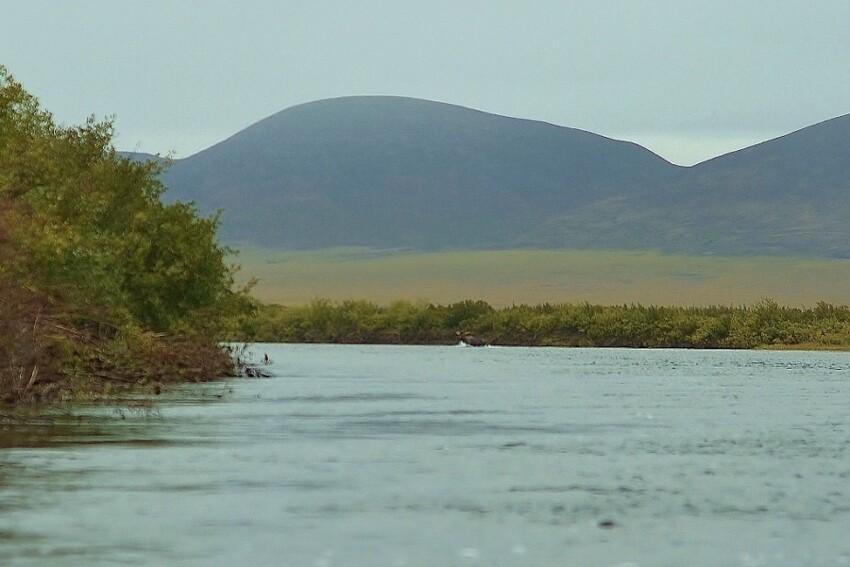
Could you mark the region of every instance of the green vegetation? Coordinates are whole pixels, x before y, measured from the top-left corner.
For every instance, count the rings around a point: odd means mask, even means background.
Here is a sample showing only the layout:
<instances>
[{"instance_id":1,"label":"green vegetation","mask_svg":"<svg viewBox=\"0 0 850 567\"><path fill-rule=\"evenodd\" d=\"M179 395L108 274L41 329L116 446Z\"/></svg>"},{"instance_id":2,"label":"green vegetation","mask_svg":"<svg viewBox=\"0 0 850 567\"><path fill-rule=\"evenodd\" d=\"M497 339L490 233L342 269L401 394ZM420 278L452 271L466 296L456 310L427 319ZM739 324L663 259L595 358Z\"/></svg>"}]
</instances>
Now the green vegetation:
<instances>
[{"instance_id":1,"label":"green vegetation","mask_svg":"<svg viewBox=\"0 0 850 567\"><path fill-rule=\"evenodd\" d=\"M385 343L396 344L449 344L457 342L457 332L469 333L493 345L667 348L752 348L775 347L818 348L850 348L850 308L823 303L808 309L783 307L771 300L764 300L753 306L735 307L661 307L636 305L602 306L587 304L519 305L496 309L482 301L464 301L446 305L397 301L383 307L361 300L333 302L319 299L301 307L263 306L256 315L243 319L232 332L242 338L267 342Z\"/></svg>"},{"instance_id":2,"label":"green vegetation","mask_svg":"<svg viewBox=\"0 0 850 567\"><path fill-rule=\"evenodd\" d=\"M160 382L209 379L233 370L229 356L216 345L226 319L251 307L245 291L233 291L233 270L224 262L229 251L216 242L217 217L199 218L191 204L162 204L163 185L158 181L159 166L151 162L137 163L118 155L112 146L112 122L88 119L83 126L67 127L56 125L50 113L0 66L0 399L9 402L62 399L94 396L144 384L158 390Z\"/></svg>"},{"instance_id":3,"label":"green vegetation","mask_svg":"<svg viewBox=\"0 0 850 567\"><path fill-rule=\"evenodd\" d=\"M424 252L351 248L306 252L247 249L242 252L243 272L260 279L253 292L267 303L255 317L245 318L231 336L256 341L449 344L457 341L456 332L465 330L493 344L724 348L782 347L787 348L850 348L850 330L847 307L833 307L850 295L850 262L845 260L789 257L733 258L626 252L558 250L516 250ZM474 303L464 299L471 295L483 299ZM779 301L760 299L767 295Z\"/></svg>"},{"instance_id":4,"label":"green vegetation","mask_svg":"<svg viewBox=\"0 0 850 567\"><path fill-rule=\"evenodd\" d=\"M351 249L311 253L251 251L249 275L264 278L257 296L266 301L303 306L260 305L246 293L251 281L235 288L235 270L226 263L231 251L217 243L218 216L199 217L192 203L162 203L161 165L157 161L136 162L119 155L112 146L112 122L89 119L82 126L62 127L4 68L0 66L0 401L8 403L86 399L144 387L156 393L167 382L211 379L234 371L230 355L219 347L220 339L366 343L453 343L457 332L468 332L492 344L664 347L748 348L779 345L818 348L850 347L850 310L824 302L810 308L782 307L772 300L745 307L643 307L639 303L690 304L746 304L756 297L789 290L792 296L778 296L784 302L838 301L850 294L850 261L786 258L717 258L637 253L524 250L424 253ZM605 307L591 303L634 301L633 305ZM518 301L537 301L539 305L514 305ZM485 301L459 301L472 295Z\"/></svg>"},{"instance_id":5,"label":"green vegetation","mask_svg":"<svg viewBox=\"0 0 850 567\"><path fill-rule=\"evenodd\" d=\"M819 301L843 305L850 296L850 261L807 257L728 257L662 254L651 252L555 250L506 250L426 252L355 248L314 251L282 251L242 248L240 253L241 275L260 279L251 292L265 302L286 305L303 305L320 296L335 301L363 299L383 306L396 299L448 304L474 297L499 308L513 304L566 303L667 305L672 306L751 305L768 296L783 305L814 307Z\"/></svg>"}]
</instances>

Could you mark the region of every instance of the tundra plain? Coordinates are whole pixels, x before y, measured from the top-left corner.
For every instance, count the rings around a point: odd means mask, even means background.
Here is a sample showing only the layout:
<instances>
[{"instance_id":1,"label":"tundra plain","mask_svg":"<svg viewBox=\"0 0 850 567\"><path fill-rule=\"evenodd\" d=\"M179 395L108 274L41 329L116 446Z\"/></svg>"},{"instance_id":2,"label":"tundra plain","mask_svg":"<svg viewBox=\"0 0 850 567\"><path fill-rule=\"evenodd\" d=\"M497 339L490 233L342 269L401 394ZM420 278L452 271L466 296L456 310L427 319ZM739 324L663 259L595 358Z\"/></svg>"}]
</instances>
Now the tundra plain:
<instances>
[{"instance_id":1,"label":"tundra plain","mask_svg":"<svg viewBox=\"0 0 850 567\"><path fill-rule=\"evenodd\" d=\"M850 301L850 260L787 256L733 257L663 254L655 252L550 250L411 251L358 248L340 248L315 251L287 251L244 247L235 259L241 265L238 280L259 279L252 293L264 302L286 305L305 304L318 297L331 300L362 299L383 305L398 299L446 304L467 299L483 300L497 307L515 304L565 303L668 305L672 306L749 305L768 297L786 306L807 307L822 301L842 306Z\"/></svg>"}]
</instances>

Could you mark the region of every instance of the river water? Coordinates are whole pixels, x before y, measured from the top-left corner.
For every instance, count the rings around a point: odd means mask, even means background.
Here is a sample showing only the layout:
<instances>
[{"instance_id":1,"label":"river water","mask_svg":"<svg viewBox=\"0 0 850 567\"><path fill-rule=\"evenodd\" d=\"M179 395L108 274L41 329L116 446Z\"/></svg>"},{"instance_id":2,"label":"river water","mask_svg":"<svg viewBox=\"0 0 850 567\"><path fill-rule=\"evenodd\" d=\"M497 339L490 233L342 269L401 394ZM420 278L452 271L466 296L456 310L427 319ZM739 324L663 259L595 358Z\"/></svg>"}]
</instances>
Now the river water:
<instances>
[{"instance_id":1,"label":"river water","mask_svg":"<svg viewBox=\"0 0 850 567\"><path fill-rule=\"evenodd\" d=\"M274 377L192 386L159 397L150 411L85 408L1 430L0 445L0 565L192 565L391 566L512 565L655 566L850 566L850 355L842 353L354 346L255 345L256 358L269 354Z\"/></svg>"}]
</instances>

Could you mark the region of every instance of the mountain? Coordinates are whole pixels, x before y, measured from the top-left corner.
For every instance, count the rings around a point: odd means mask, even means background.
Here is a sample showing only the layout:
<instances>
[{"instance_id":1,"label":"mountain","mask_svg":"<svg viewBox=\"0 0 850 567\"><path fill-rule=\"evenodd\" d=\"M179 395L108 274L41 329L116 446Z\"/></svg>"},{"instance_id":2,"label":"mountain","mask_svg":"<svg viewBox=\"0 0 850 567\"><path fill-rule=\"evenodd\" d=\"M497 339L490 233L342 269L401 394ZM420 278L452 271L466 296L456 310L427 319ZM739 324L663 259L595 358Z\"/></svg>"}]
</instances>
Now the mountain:
<instances>
[{"instance_id":1,"label":"mountain","mask_svg":"<svg viewBox=\"0 0 850 567\"><path fill-rule=\"evenodd\" d=\"M660 184L651 201L639 197L624 196L597 202L567 214L555 217L526 234L522 241L524 245L587 248L630 248L706 254L762 255L767 254L792 254L850 258L850 134L850 115L846 115L686 168L673 183Z\"/></svg>"},{"instance_id":2,"label":"mountain","mask_svg":"<svg viewBox=\"0 0 850 567\"><path fill-rule=\"evenodd\" d=\"M421 249L527 247L645 249L706 254L798 254L850 257L850 230L846 221L850 212L850 114L687 168L673 165L643 147L580 130L491 114L452 105L402 97L347 97L309 103L284 110L195 155L174 162L165 173L166 198L195 201L203 213L223 209L221 235L225 242L287 248L315 248L339 246L407 247Z\"/></svg>"},{"instance_id":3,"label":"mountain","mask_svg":"<svg viewBox=\"0 0 850 567\"><path fill-rule=\"evenodd\" d=\"M272 246L303 248L351 245L429 248L507 246L532 227L553 215L628 191L646 191L678 169L637 144L613 140L580 130L494 115L452 105L399 97L350 97L310 103L284 110L187 159L176 161L164 176L170 198L196 201L204 211L224 209L222 234L226 239Z\"/></svg>"},{"instance_id":4,"label":"mountain","mask_svg":"<svg viewBox=\"0 0 850 567\"><path fill-rule=\"evenodd\" d=\"M848 198L847 191L850 183L850 114L807 127L787 135L709 160L692 167L692 175L700 179L699 189L704 193L710 192L712 196L726 198L763 200L799 197L804 200L825 200Z\"/></svg>"},{"instance_id":5,"label":"mountain","mask_svg":"<svg viewBox=\"0 0 850 567\"><path fill-rule=\"evenodd\" d=\"M706 216L704 226L725 232L731 245L733 237L737 242L732 249L749 252L817 254L823 256L850 257L850 115L844 115L795 132L697 165L690 172L691 181L678 189L690 192L687 202L693 211L702 211Z\"/></svg>"}]
</instances>

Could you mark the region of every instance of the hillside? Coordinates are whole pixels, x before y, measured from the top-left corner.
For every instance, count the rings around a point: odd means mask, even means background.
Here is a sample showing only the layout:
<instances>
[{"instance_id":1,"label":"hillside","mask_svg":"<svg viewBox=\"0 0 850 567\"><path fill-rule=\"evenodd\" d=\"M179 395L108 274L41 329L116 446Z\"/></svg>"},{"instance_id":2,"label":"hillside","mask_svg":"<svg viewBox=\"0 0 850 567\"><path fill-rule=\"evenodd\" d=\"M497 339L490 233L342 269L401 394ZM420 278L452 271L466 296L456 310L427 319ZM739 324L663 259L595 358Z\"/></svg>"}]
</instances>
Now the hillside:
<instances>
[{"instance_id":1,"label":"hillside","mask_svg":"<svg viewBox=\"0 0 850 567\"><path fill-rule=\"evenodd\" d=\"M171 198L196 201L204 211L224 208L222 235L227 239L274 247L313 248L345 245L429 248L509 246L531 227L553 216L611 196L650 191L658 180L667 178L678 169L640 146L573 129L493 115L451 105L397 97L354 97L314 102L285 110L198 154L176 162L164 177Z\"/></svg>"},{"instance_id":2,"label":"hillside","mask_svg":"<svg viewBox=\"0 0 850 567\"><path fill-rule=\"evenodd\" d=\"M660 184L653 201L627 196L599 201L567 214L551 219L525 236L522 243L528 246L627 249L654 249L669 252L732 255L804 255L850 258L850 178L850 114L686 168L674 183Z\"/></svg>"},{"instance_id":3,"label":"hillside","mask_svg":"<svg viewBox=\"0 0 850 567\"><path fill-rule=\"evenodd\" d=\"M672 165L641 146L566 127L495 115L451 105L401 97L349 97L314 102L284 110L189 158L176 161L164 175L168 199L194 200L204 213L223 208L221 236L228 242L277 248L299 249L350 246L428 249L534 247L593 249L642 249L705 254L799 254L850 258L850 231L845 220L850 212L850 116L841 117L687 168Z\"/></svg>"}]
</instances>

